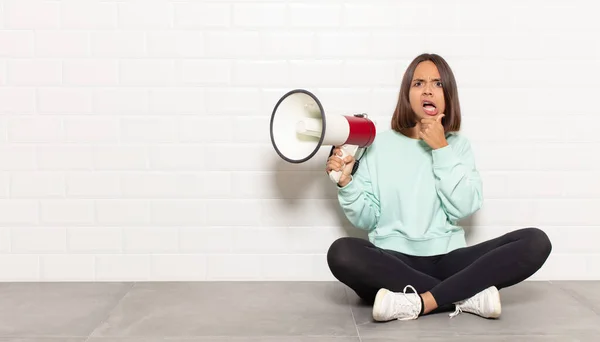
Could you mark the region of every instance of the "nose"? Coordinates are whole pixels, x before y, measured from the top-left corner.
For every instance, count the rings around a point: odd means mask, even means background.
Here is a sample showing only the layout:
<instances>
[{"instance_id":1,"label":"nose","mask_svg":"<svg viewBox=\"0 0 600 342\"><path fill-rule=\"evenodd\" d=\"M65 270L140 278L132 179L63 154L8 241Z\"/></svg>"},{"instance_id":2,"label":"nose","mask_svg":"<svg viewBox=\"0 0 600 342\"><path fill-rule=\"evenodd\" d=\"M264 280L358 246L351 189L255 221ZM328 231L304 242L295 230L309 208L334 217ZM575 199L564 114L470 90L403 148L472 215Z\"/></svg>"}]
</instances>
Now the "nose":
<instances>
[{"instance_id":1,"label":"nose","mask_svg":"<svg viewBox=\"0 0 600 342\"><path fill-rule=\"evenodd\" d=\"M427 82L423 88L423 94L426 95L432 95L432 92L431 85L428 83Z\"/></svg>"}]
</instances>

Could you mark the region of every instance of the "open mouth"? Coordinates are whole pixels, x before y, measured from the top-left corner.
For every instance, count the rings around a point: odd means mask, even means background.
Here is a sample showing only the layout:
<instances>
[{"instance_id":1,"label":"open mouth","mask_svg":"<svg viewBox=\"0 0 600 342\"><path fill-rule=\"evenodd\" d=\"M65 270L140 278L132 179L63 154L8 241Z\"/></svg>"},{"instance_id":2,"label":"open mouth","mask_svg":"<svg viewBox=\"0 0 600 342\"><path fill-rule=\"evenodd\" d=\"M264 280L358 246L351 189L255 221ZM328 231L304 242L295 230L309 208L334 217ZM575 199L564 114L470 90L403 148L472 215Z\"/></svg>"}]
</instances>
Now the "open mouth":
<instances>
[{"instance_id":1,"label":"open mouth","mask_svg":"<svg viewBox=\"0 0 600 342\"><path fill-rule=\"evenodd\" d=\"M426 114L431 115L436 115L437 113L437 108L433 102L427 100L422 102L423 108Z\"/></svg>"}]
</instances>

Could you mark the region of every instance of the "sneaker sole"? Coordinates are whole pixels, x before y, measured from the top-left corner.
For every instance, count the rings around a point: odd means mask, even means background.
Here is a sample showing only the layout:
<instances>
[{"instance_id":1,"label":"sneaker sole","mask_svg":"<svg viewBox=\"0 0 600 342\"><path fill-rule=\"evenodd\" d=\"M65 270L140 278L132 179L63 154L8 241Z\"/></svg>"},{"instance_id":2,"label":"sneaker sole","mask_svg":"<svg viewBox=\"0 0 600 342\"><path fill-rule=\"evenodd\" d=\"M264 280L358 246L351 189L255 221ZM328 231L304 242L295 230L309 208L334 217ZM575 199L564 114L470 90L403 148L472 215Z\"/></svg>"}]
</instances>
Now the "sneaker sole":
<instances>
[{"instance_id":1,"label":"sneaker sole","mask_svg":"<svg viewBox=\"0 0 600 342\"><path fill-rule=\"evenodd\" d=\"M377 321L388 321L382 318L378 313L382 312L381 307L383 299L388 292L389 294L389 290L382 288L377 292L374 303L372 313L373 319Z\"/></svg>"},{"instance_id":2,"label":"sneaker sole","mask_svg":"<svg viewBox=\"0 0 600 342\"><path fill-rule=\"evenodd\" d=\"M500 317L501 313L501 306L500 295L498 289L494 286L490 288L487 290L491 292L495 302L494 301L494 306L495 310L489 315L489 318L496 318Z\"/></svg>"}]
</instances>

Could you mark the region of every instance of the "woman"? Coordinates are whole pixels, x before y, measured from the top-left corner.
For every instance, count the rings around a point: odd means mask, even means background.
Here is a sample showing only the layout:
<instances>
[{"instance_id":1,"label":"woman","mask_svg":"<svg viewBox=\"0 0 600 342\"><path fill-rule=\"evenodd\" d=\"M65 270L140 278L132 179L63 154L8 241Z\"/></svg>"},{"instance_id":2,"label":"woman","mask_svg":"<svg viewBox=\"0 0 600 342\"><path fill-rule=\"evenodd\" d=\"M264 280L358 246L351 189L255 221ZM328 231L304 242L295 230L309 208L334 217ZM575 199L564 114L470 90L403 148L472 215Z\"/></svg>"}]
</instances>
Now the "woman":
<instances>
[{"instance_id":1,"label":"woman","mask_svg":"<svg viewBox=\"0 0 600 342\"><path fill-rule=\"evenodd\" d=\"M533 275L545 263L552 249L548 236L539 228L524 228L467 248L463 228L457 223L480 209L483 200L481 179L475 165L474 156L468 140L459 134L461 115L455 78L446 61L436 54L424 54L417 57L408 67L402 81L397 105L391 121L391 130L380 133L364 154L354 174L352 172L355 161L351 156L342 161L338 147L329 158L325 170L343 170L338 185L338 198L345 215L354 226L368 231L369 240L349 237L340 238L331 245L327 257L331 272L337 279L351 288L362 298L373 304L373 318L378 321L415 319L426 314L456 309L451 318L462 311L488 318L498 318L501 312L499 289L514 285Z\"/></svg>"}]
</instances>

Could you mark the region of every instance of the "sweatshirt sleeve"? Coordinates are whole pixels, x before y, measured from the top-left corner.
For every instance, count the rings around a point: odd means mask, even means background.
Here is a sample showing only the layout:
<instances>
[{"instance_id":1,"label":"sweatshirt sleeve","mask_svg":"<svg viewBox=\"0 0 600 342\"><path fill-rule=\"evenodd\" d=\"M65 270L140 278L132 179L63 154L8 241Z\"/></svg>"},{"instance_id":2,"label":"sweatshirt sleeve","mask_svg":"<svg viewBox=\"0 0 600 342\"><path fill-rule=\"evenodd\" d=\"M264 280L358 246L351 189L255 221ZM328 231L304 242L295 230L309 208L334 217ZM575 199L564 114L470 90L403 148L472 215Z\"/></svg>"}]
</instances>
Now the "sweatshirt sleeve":
<instances>
[{"instance_id":1,"label":"sweatshirt sleeve","mask_svg":"<svg viewBox=\"0 0 600 342\"><path fill-rule=\"evenodd\" d=\"M379 200L375 194L373 187L369 171L368 158L368 149L360 161L358 168L350 181L346 186L338 188L338 199L344 213L348 219L355 227L369 231L373 229L377 226L380 215L380 205Z\"/></svg>"},{"instance_id":2,"label":"sweatshirt sleeve","mask_svg":"<svg viewBox=\"0 0 600 342\"><path fill-rule=\"evenodd\" d=\"M464 138L456 144L451 144L439 149L432 150L433 158L433 170L436 180L436 190L441 201L443 208L450 220L455 222L465 218L471 215L481 208L483 200L482 191L482 181L479 173L476 168L473 153L469 142Z\"/></svg>"}]
</instances>

